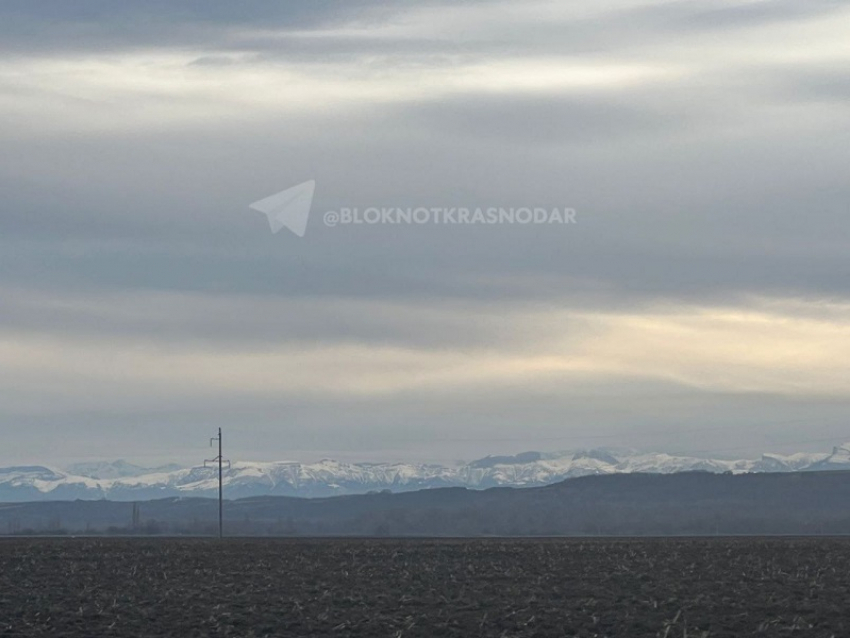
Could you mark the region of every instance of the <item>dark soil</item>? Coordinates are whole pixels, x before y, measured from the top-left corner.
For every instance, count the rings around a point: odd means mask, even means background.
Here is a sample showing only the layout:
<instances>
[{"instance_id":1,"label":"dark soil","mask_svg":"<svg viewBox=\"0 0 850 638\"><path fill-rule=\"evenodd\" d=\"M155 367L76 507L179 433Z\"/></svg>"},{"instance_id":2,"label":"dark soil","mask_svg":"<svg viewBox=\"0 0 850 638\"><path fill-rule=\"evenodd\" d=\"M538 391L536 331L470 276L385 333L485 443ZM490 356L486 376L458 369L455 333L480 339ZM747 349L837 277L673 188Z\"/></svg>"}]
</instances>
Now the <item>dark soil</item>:
<instances>
[{"instance_id":1,"label":"dark soil","mask_svg":"<svg viewBox=\"0 0 850 638\"><path fill-rule=\"evenodd\" d=\"M850 636L850 539L486 540L317 540L11 539L0 541L0 636L126 637L159 636L604 636L631 637Z\"/></svg>"}]
</instances>

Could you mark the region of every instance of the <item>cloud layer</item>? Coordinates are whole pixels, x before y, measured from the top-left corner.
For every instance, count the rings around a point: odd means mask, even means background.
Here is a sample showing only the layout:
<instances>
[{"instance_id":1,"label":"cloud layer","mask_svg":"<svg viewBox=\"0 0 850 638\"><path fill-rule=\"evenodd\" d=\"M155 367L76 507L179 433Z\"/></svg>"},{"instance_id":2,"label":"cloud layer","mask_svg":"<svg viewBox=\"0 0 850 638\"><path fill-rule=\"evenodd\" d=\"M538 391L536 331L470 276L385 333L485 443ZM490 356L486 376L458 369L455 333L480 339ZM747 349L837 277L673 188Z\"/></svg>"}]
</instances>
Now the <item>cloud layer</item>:
<instances>
[{"instance_id":1,"label":"cloud layer","mask_svg":"<svg viewBox=\"0 0 850 638\"><path fill-rule=\"evenodd\" d=\"M233 429L242 456L355 455L365 458L457 456L603 443L676 449L792 449L840 435L840 414L850 394L843 372L850 342L847 211L850 126L846 3L820 2L534 2L429 2L193 3L5 2L0 10L0 193L0 378L4 378L0 424L11 442L0 462L91 456L174 458L219 425ZM321 226L321 211L370 206L569 206L578 210L578 225L559 227ZM265 220L246 204L310 178L318 184L307 238L268 234Z\"/></svg>"}]
</instances>

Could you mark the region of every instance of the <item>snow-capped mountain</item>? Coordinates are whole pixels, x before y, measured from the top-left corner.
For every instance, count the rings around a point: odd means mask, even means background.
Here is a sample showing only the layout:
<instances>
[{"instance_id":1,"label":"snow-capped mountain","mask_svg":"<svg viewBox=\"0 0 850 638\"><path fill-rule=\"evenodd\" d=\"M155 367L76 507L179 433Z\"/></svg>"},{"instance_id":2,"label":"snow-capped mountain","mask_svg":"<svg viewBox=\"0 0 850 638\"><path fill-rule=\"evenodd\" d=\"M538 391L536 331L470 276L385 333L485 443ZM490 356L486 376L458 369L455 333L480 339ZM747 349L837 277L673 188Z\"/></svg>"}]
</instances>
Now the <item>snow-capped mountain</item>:
<instances>
[{"instance_id":1,"label":"snow-capped mountain","mask_svg":"<svg viewBox=\"0 0 850 638\"><path fill-rule=\"evenodd\" d=\"M832 454L800 453L791 455L765 454L759 459L739 460L722 460L654 453L587 450L547 454L528 452L509 457L487 457L470 463L451 466L430 464L378 463L344 463L327 459L314 463L280 462L239 462L223 472L227 498L275 495L312 497L364 493L381 490L401 491L456 486L480 489L499 486L525 487L546 485L569 478L597 474L628 473L672 473L688 471L703 471L719 473L778 472L850 469L850 444L832 449ZM218 487L216 470L202 467L184 468L169 466L147 469L123 461L76 464L62 470L38 466L0 467L0 502L17 502L42 500L107 499L125 501L181 496L216 496Z\"/></svg>"},{"instance_id":2,"label":"snow-capped mountain","mask_svg":"<svg viewBox=\"0 0 850 638\"><path fill-rule=\"evenodd\" d=\"M120 460L109 462L93 462L73 464L65 468L66 472L73 475L97 479L114 479L128 477L142 476L142 475L175 471L182 468L178 465L173 464L155 468L146 468Z\"/></svg>"}]
</instances>

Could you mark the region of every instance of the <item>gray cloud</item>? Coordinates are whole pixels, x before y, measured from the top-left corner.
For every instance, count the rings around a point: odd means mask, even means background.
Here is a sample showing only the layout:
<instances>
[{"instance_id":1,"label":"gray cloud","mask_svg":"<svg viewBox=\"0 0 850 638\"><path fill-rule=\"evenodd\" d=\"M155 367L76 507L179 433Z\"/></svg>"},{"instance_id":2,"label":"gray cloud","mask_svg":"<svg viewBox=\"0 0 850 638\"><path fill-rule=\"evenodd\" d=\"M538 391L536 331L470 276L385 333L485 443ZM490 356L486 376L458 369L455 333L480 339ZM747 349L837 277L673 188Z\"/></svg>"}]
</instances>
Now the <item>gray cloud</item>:
<instances>
[{"instance_id":1,"label":"gray cloud","mask_svg":"<svg viewBox=\"0 0 850 638\"><path fill-rule=\"evenodd\" d=\"M602 3L595 15L563 21L535 21L531 10L523 26L491 19L507 4L492 0L466 0L462 2L442 0L423 0L405 5L381 0L315 0L311 2L289 1L270 3L254 0L239 5L218 1L174 4L165 0L140 4L85 0L78 2L10 0L3 3L0 26L3 48L22 52L135 50L152 47L197 46L327 59L336 55L381 54L404 51L435 54L450 49L487 54L498 52L518 54L540 48L551 53L589 52L651 44L660 36L688 38L691 31L716 31L751 28L816 17L846 9L841 0L814 0L804 3L782 0L721 6L707 0L658 3ZM396 22L412 9L480 6L481 19L468 41L429 37L426 33L412 38L370 37L365 27ZM348 25L364 28L362 37L330 33L311 38L310 32ZM273 34L299 33L297 40L269 36Z\"/></svg>"},{"instance_id":2,"label":"gray cloud","mask_svg":"<svg viewBox=\"0 0 850 638\"><path fill-rule=\"evenodd\" d=\"M765 2L730 4L721 8L704 4L703 8L681 19L680 24L700 29L721 30L731 28L745 28L781 22L795 21L834 12L846 8L840 0L818 0L803 4L787 0L770 0Z\"/></svg>"},{"instance_id":3,"label":"gray cloud","mask_svg":"<svg viewBox=\"0 0 850 638\"><path fill-rule=\"evenodd\" d=\"M530 145L563 145L584 144L632 135L643 136L663 133L676 124L667 115L640 108L623 96L618 100L595 98L566 93L559 95L516 96L509 94L467 95L454 99L442 99L403 108L402 117L410 124L435 129L460 140L469 139L494 138L498 143Z\"/></svg>"},{"instance_id":4,"label":"gray cloud","mask_svg":"<svg viewBox=\"0 0 850 638\"><path fill-rule=\"evenodd\" d=\"M247 27L302 29L334 25L364 19L364 10L379 9L387 3L375 0L340 2L318 0L309 3L297 2L268 3L259 1L250 1L239 6L224 2L192 2L178 5L167 1L148 2L143 5L130 2L111 3L101 0L85 0L75 3L52 1L34 3L23 0L12 0L3 4L2 31L6 48L15 47L24 50L89 50L118 49L209 42L211 35ZM41 38L46 35L52 36L50 42Z\"/></svg>"},{"instance_id":5,"label":"gray cloud","mask_svg":"<svg viewBox=\"0 0 850 638\"><path fill-rule=\"evenodd\" d=\"M819 67L803 66L794 70L784 69L774 75L774 94L793 101L814 101L833 102L839 105L846 105L850 100L850 74L843 68L832 69Z\"/></svg>"}]
</instances>

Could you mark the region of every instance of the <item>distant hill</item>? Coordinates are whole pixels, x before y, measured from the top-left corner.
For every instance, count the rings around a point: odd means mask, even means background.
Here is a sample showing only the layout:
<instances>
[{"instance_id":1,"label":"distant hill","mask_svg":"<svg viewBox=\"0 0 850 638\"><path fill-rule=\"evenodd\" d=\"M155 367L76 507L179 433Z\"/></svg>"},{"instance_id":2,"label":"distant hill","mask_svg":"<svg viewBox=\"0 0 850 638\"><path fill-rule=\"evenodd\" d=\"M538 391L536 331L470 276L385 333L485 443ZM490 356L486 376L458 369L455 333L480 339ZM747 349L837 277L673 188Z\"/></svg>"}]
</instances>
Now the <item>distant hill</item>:
<instances>
[{"instance_id":1,"label":"distant hill","mask_svg":"<svg viewBox=\"0 0 850 638\"><path fill-rule=\"evenodd\" d=\"M271 495L284 496L317 497L365 493L384 490L399 492L446 487L463 487L479 489L502 486L519 487L543 486L580 476L638 473L669 473L693 471L724 472L782 472L850 469L850 445L834 448L833 453L764 454L758 459L725 460L655 453L600 450L584 450L555 453L526 452L513 456L491 456L465 464L449 465L414 463L345 463L327 459L314 463L282 462L236 462L224 475L225 488L233 498ZM179 496L215 496L217 492L217 472L212 468L166 466L155 468L143 468L124 461L75 464L64 469L36 466L0 468L0 502L22 502L40 500L108 499L122 501L146 500Z\"/></svg>"},{"instance_id":2,"label":"distant hill","mask_svg":"<svg viewBox=\"0 0 850 638\"><path fill-rule=\"evenodd\" d=\"M850 471L736 474L693 472L670 474L617 474L570 479L551 486L530 488L494 488L480 491L461 488L431 489L397 494L383 493L315 499L283 497L255 497L226 502L226 523L229 534L272 535L415 535L419 536L558 535L777 534L850 534ZM217 501L203 498L168 498L139 504L140 522L136 529L131 529L132 504L108 501L42 502L0 505L0 533L100 531L173 534L214 532L217 519Z\"/></svg>"}]
</instances>

